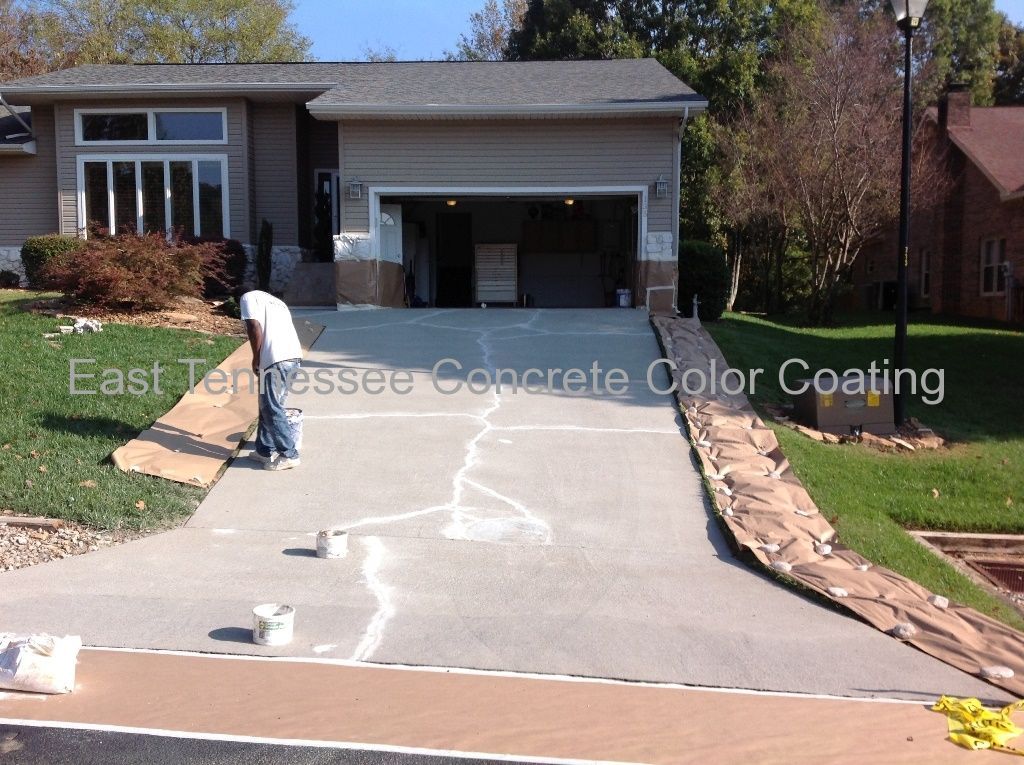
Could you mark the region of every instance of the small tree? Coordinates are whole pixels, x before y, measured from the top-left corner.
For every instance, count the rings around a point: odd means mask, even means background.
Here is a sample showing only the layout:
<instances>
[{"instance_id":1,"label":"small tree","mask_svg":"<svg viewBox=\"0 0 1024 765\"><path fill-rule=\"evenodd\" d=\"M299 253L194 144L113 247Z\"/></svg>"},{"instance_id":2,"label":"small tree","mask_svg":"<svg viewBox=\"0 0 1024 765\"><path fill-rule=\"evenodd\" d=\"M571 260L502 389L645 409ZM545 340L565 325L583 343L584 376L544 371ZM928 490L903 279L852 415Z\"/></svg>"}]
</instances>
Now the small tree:
<instances>
[{"instance_id":1,"label":"small tree","mask_svg":"<svg viewBox=\"0 0 1024 765\"><path fill-rule=\"evenodd\" d=\"M891 21L879 13L863 18L852 5L824 14L816 29L796 29L785 37L787 54L770 68L775 84L735 125L733 134L745 136L746 145L736 168L746 186L764 202L758 207L800 230L806 244L811 277L807 314L812 323L827 323L861 249L895 219L900 175L901 87L899 49L894 40ZM918 140L915 162L915 201L920 208L932 204L943 187L944 173L933 146Z\"/></svg>"},{"instance_id":2,"label":"small tree","mask_svg":"<svg viewBox=\"0 0 1024 765\"><path fill-rule=\"evenodd\" d=\"M263 218L257 244L256 267L258 288L263 291L269 291L272 271L273 227L268 220Z\"/></svg>"},{"instance_id":3,"label":"small tree","mask_svg":"<svg viewBox=\"0 0 1024 765\"><path fill-rule=\"evenodd\" d=\"M683 240L679 247L679 282L678 299L680 311L687 316L692 316L692 299L696 294L699 305L698 312L702 320L713 321L718 319L726 309L729 292L729 270L724 253L721 248L706 242L694 240Z\"/></svg>"}]
</instances>

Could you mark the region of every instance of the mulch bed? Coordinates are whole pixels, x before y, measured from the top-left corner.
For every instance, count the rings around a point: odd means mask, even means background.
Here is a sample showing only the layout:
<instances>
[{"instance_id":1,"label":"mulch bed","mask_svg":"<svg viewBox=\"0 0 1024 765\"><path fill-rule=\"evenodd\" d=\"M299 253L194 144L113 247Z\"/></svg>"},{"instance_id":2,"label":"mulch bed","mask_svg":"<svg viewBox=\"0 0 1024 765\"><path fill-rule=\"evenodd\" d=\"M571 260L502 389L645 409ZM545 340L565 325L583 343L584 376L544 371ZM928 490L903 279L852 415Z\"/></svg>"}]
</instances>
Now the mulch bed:
<instances>
[{"instance_id":1,"label":"mulch bed","mask_svg":"<svg viewBox=\"0 0 1024 765\"><path fill-rule=\"evenodd\" d=\"M122 324L149 327L184 329L219 335L244 336L241 321L225 314L221 308L222 301L209 301L186 297L180 297L166 309L151 311L119 312L76 304L63 298L38 300L27 305L26 310L41 315L66 318L81 317L98 320L103 323Z\"/></svg>"},{"instance_id":2,"label":"mulch bed","mask_svg":"<svg viewBox=\"0 0 1024 765\"><path fill-rule=\"evenodd\" d=\"M25 516L9 523L0 522L0 573L94 551L143 537L153 532L134 530L99 531L76 523L65 521L50 521Z\"/></svg>"}]
</instances>

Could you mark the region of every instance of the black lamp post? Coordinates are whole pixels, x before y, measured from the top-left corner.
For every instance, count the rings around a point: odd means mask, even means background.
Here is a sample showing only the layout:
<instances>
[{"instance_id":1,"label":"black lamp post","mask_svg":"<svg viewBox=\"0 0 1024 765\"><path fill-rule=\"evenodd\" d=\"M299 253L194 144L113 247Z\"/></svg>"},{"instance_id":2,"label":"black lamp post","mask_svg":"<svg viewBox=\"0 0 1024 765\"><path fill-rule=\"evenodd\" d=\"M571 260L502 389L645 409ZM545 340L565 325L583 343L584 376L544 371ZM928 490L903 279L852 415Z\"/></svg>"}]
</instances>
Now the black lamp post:
<instances>
[{"instance_id":1,"label":"black lamp post","mask_svg":"<svg viewBox=\"0 0 1024 765\"><path fill-rule=\"evenodd\" d=\"M920 24L929 0L890 0L899 27L904 34L905 42L901 180L899 244L897 268L897 297L894 350L894 379L900 370L906 367L906 341L908 318L908 298L907 275L909 251L911 166L911 134L912 104L911 99L913 34ZM901 394L894 397L894 424L898 427L906 421L905 395Z\"/></svg>"}]
</instances>

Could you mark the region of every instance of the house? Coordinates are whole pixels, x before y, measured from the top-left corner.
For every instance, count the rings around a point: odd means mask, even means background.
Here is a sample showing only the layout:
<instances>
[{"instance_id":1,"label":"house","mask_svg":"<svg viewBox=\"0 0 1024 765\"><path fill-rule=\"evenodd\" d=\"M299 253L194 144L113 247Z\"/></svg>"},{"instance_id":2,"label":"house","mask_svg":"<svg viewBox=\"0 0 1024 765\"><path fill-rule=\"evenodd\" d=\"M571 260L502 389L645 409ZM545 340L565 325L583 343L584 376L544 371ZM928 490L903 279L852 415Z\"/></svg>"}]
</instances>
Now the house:
<instances>
[{"instance_id":1,"label":"house","mask_svg":"<svg viewBox=\"0 0 1024 765\"><path fill-rule=\"evenodd\" d=\"M0 269L18 263L19 246L29 236L56 231L87 236L87 229L179 230L205 238L233 238L254 251L264 219L273 225L273 288L297 302L347 304L469 306L485 302L559 306L611 306L618 290L629 290L634 304L666 308L675 302L681 127L708 104L654 60L607 61L203 64L82 66L0 85L0 115L12 104L0 140Z\"/></svg>"},{"instance_id":2,"label":"house","mask_svg":"<svg viewBox=\"0 0 1024 765\"><path fill-rule=\"evenodd\" d=\"M1021 322L1024 316L1024 107L974 107L968 90L954 87L929 114L930 125L946 149L942 161L947 164L949 185L939 203L931 209L918 211L912 216L908 274L910 306L938 313L990 320ZM854 266L854 301L864 308L890 308L895 304L897 240L895 228L864 252Z\"/></svg>"}]
</instances>

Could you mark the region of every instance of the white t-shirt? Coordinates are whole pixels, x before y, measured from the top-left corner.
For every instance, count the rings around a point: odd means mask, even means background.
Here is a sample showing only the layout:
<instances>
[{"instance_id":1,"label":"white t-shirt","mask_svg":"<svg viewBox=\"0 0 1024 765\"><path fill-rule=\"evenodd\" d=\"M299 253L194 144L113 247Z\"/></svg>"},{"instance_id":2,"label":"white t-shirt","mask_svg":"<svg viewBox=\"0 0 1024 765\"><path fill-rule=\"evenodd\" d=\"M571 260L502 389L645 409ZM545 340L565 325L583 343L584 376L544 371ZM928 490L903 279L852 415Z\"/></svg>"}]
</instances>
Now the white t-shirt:
<instances>
[{"instance_id":1,"label":"white t-shirt","mask_svg":"<svg viewBox=\"0 0 1024 765\"><path fill-rule=\"evenodd\" d=\"M255 320L262 326L264 336L260 357L260 368L264 369L278 362L294 359L302 359L302 348L293 324L290 312L285 303L269 293L257 290L245 293L242 297L240 307L242 320Z\"/></svg>"}]
</instances>

